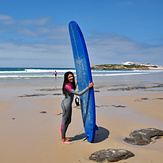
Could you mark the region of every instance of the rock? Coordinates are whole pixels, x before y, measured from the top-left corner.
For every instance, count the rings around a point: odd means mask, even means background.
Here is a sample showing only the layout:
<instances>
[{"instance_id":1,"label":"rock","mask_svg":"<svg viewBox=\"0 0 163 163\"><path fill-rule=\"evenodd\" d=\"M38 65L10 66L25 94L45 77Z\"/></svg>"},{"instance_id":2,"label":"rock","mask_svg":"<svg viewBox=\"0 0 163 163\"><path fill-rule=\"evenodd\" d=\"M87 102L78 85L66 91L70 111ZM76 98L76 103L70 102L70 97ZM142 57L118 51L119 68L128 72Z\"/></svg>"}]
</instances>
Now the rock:
<instances>
[{"instance_id":1,"label":"rock","mask_svg":"<svg viewBox=\"0 0 163 163\"><path fill-rule=\"evenodd\" d=\"M30 95L26 94L22 96L17 96L20 97L28 97L41 96L45 96L45 94L32 94Z\"/></svg>"},{"instance_id":2,"label":"rock","mask_svg":"<svg viewBox=\"0 0 163 163\"><path fill-rule=\"evenodd\" d=\"M101 92L98 90L94 90L94 92Z\"/></svg>"},{"instance_id":3,"label":"rock","mask_svg":"<svg viewBox=\"0 0 163 163\"><path fill-rule=\"evenodd\" d=\"M135 102L139 102L147 100L151 100L151 98L147 98L143 97L145 98L139 98L135 100Z\"/></svg>"},{"instance_id":4,"label":"rock","mask_svg":"<svg viewBox=\"0 0 163 163\"><path fill-rule=\"evenodd\" d=\"M163 136L163 130L161 130L153 128L146 128L148 129L144 129L136 130L130 133L129 138L126 137L124 140L125 141L132 144L139 145L146 145L152 142L152 139L151 138L159 136Z\"/></svg>"},{"instance_id":5,"label":"rock","mask_svg":"<svg viewBox=\"0 0 163 163\"><path fill-rule=\"evenodd\" d=\"M46 111L42 111L39 113L44 113L42 114L48 113Z\"/></svg>"},{"instance_id":6,"label":"rock","mask_svg":"<svg viewBox=\"0 0 163 163\"><path fill-rule=\"evenodd\" d=\"M60 93L55 93L52 95L63 95Z\"/></svg>"},{"instance_id":7,"label":"rock","mask_svg":"<svg viewBox=\"0 0 163 163\"><path fill-rule=\"evenodd\" d=\"M130 87L122 88L118 88L108 89L108 91L128 91L135 90L139 90L143 89L141 90L152 88L156 88L163 87L163 84L158 84L160 85L150 86L151 87L145 86L140 86Z\"/></svg>"},{"instance_id":8,"label":"rock","mask_svg":"<svg viewBox=\"0 0 163 163\"><path fill-rule=\"evenodd\" d=\"M37 89L37 91L52 91L61 90L61 88L45 88L41 89Z\"/></svg>"},{"instance_id":9,"label":"rock","mask_svg":"<svg viewBox=\"0 0 163 163\"><path fill-rule=\"evenodd\" d=\"M148 100L150 98L141 98L141 100Z\"/></svg>"},{"instance_id":10,"label":"rock","mask_svg":"<svg viewBox=\"0 0 163 163\"><path fill-rule=\"evenodd\" d=\"M97 107L109 107L111 105L100 105Z\"/></svg>"},{"instance_id":11,"label":"rock","mask_svg":"<svg viewBox=\"0 0 163 163\"><path fill-rule=\"evenodd\" d=\"M127 87L125 88L118 88L112 89L108 89L108 91L128 91L142 89L147 89L151 87Z\"/></svg>"},{"instance_id":12,"label":"rock","mask_svg":"<svg viewBox=\"0 0 163 163\"><path fill-rule=\"evenodd\" d=\"M151 87L154 88L163 87L163 84L160 84L158 85Z\"/></svg>"},{"instance_id":13,"label":"rock","mask_svg":"<svg viewBox=\"0 0 163 163\"><path fill-rule=\"evenodd\" d=\"M125 108L127 106L119 105L111 105L114 106L116 108Z\"/></svg>"},{"instance_id":14,"label":"rock","mask_svg":"<svg viewBox=\"0 0 163 163\"><path fill-rule=\"evenodd\" d=\"M153 100L163 100L163 98L156 98Z\"/></svg>"},{"instance_id":15,"label":"rock","mask_svg":"<svg viewBox=\"0 0 163 163\"><path fill-rule=\"evenodd\" d=\"M117 161L126 159L134 156L135 155L131 152L127 150L123 149L108 149L106 150L101 150L96 152L92 154L91 155L89 158L91 160L93 160L97 162L115 162Z\"/></svg>"},{"instance_id":16,"label":"rock","mask_svg":"<svg viewBox=\"0 0 163 163\"><path fill-rule=\"evenodd\" d=\"M119 105L96 105L97 108L103 107L102 108L107 107L114 106L112 107L119 108L125 108L127 106Z\"/></svg>"}]
</instances>

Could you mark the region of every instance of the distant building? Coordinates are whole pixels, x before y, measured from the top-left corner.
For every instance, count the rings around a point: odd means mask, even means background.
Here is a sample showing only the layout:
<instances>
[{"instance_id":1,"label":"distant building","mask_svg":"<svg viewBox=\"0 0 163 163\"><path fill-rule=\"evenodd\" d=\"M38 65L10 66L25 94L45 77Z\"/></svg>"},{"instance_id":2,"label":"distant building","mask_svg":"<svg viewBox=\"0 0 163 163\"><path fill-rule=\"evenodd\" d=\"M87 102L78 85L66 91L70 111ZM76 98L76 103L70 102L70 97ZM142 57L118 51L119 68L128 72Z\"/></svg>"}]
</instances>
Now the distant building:
<instances>
[{"instance_id":1,"label":"distant building","mask_svg":"<svg viewBox=\"0 0 163 163\"><path fill-rule=\"evenodd\" d=\"M153 66L149 63L139 63L131 62L127 61L129 62L123 62L122 65L130 65L143 66L149 66L147 67Z\"/></svg>"},{"instance_id":2,"label":"distant building","mask_svg":"<svg viewBox=\"0 0 163 163\"><path fill-rule=\"evenodd\" d=\"M134 63L129 61L127 62L123 62L122 65L134 65Z\"/></svg>"},{"instance_id":3,"label":"distant building","mask_svg":"<svg viewBox=\"0 0 163 163\"><path fill-rule=\"evenodd\" d=\"M153 66L149 63L146 63L145 66Z\"/></svg>"}]
</instances>

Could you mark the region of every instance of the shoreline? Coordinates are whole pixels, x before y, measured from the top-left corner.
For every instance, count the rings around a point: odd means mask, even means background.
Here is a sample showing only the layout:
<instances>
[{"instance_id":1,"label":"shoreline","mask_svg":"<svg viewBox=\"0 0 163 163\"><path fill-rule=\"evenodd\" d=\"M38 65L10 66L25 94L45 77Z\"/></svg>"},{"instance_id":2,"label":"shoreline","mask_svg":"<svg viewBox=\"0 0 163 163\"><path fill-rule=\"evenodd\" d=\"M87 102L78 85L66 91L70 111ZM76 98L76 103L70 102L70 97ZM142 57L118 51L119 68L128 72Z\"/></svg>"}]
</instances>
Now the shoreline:
<instances>
[{"instance_id":1,"label":"shoreline","mask_svg":"<svg viewBox=\"0 0 163 163\"><path fill-rule=\"evenodd\" d=\"M162 108L163 104L163 91L146 91L142 92L141 90L122 91L118 91L114 94L115 91L108 91L108 84L103 83L102 81L99 83L95 81L95 87L96 113L96 119L99 129L96 134L94 143L88 143L87 141L83 141L84 137L84 131L82 121L80 108L77 108L73 102L73 109L72 122L69 127L67 132L67 136L74 137L73 143L70 145L63 145L60 141L60 127L62 112L60 104L63 99L63 95L61 93L61 83L31 83L26 83L19 85L1 85L0 104L3 104L0 110L0 126L1 130L0 141L1 146L0 155L0 161L4 163L11 163L9 162L17 163L19 162L28 163L65 162L68 160L72 163L82 162L87 163L94 162L88 159L90 155L98 150L111 148L118 149L124 149L129 150L135 154L135 156L126 160L120 161L117 163L122 163L126 162L130 163L134 163L142 162L146 163L153 162L162 163L163 155L162 157L163 149L163 138L159 139L154 143L144 146L130 145L122 140L129 135L133 130L152 127L162 129L163 123L163 112ZM25 94L29 95L40 94L39 96L24 96ZM99 87L98 85L103 86L105 87Z\"/></svg>"}]
</instances>

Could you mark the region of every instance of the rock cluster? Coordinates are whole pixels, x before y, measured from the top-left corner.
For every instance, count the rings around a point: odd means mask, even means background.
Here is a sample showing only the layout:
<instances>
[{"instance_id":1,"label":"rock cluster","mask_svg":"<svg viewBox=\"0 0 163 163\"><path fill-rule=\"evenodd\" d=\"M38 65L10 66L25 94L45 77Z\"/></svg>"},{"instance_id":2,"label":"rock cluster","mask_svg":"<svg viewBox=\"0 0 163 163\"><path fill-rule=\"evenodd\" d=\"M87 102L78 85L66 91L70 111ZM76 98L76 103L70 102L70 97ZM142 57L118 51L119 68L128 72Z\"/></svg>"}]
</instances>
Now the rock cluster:
<instances>
[{"instance_id":1,"label":"rock cluster","mask_svg":"<svg viewBox=\"0 0 163 163\"><path fill-rule=\"evenodd\" d=\"M149 86L151 87L143 86L138 86L132 87L118 88L108 89L108 91L127 91L136 90L143 89L156 88L163 87L163 84L157 84L159 85Z\"/></svg>"},{"instance_id":2,"label":"rock cluster","mask_svg":"<svg viewBox=\"0 0 163 163\"><path fill-rule=\"evenodd\" d=\"M127 150L121 149L109 149L105 150L101 150L96 152L92 154L91 155L89 158L91 160L93 160L97 162L115 162L117 161L126 159L130 157L133 157L134 155L133 153Z\"/></svg>"},{"instance_id":3,"label":"rock cluster","mask_svg":"<svg viewBox=\"0 0 163 163\"><path fill-rule=\"evenodd\" d=\"M146 145L152 142L152 138L154 137L163 136L163 131L158 129L152 128L146 128L148 129L144 129L136 130L130 133L129 138L126 137L124 140L127 142L132 143L130 144L141 145Z\"/></svg>"},{"instance_id":4,"label":"rock cluster","mask_svg":"<svg viewBox=\"0 0 163 163\"><path fill-rule=\"evenodd\" d=\"M157 137L163 136L163 130L161 130L154 128L148 128L144 129L136 130L130 133L129 138L126 137L124 140L125 141L132 144L137 145L146 145L152 142L153 141L152 138L156 138L155 140L159 138ZM101 150L91 154L92 155L88 158L91 160L98 162L114 162L126 159L134 156L134 154L130 151L123 149L108 149L106 150Z\"/></svg>"}]
</instances>

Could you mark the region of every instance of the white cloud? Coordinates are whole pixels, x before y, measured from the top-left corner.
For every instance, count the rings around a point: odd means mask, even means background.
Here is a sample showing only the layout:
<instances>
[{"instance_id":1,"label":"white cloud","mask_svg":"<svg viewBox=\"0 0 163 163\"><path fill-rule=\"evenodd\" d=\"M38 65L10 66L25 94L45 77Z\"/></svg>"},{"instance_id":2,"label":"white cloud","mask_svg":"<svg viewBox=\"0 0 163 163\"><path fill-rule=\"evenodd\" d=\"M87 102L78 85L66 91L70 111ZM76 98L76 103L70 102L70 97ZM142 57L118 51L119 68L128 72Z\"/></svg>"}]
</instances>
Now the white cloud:
<instances>
[{"instance_id":1,"label":"white cloud","mask_svg":"<svg viewBox=\"0 0 163 163\"><path fill-rule=\"evenodd\" d=\"M31 41L35 39L36 40L39 42L39 40L42 41L48 42L63 43L67 43L70 39L69 40L69 35L67 26L63 25L58 25L54 26L42 26L34 28L29 28L20 26L13 28L12 28L18 36L22 37L24 41L28 40L30 39Z\"/></svg>"},{"instance_id":2,"label":"white cloud","mask_svg":"<svg viewBox=\"0 0 163 163\"><path fill-rule=\"evenodd\" d=\"M63 42L68 41L69 37L68 28L66 25L49 25L39 26L31 28L30 27L22 26L21 26L18 25L11 28L6 28L5 30L1 30L0 32L2 33L4 32L9 33L13 32L12 33L18 34L17 35L25 38L22 39L26 40L26 39L31 37L32 40L32 38L41 39L47 39L55 41Z\"/></svg>"},{"instance_id":3,"label":"white cloud","mask_svg":"<svg viewBox=\"0 0 163 163\"><path fill-rule=\"evenodd\" d=\"M98 37L93 37L86 39L91 65L98 64L120 63L128 60L136 62L149 62L152 64L162 64L163 56L163 46L152 46L145 44L140 44L129 39L123 36L113 35L101 34L101 38L99 34ZM70 41L65 42L63 43L23 43L22 42L16 43L13 42L7 43L0 42L0 65L8 66L12 65L22 67L57 67L74 67L73 56Z\"/></svg>"},{"instance_id":4,"label":"white cloud","mask_svg":"<svg viewBox=\"0 0 163 163\"><path fill-rule=\"evenodd\" d=\"M17 43L4 43L0 42L0 65L3 66L8 66L13 67L11 66L24 67L55 67L56 64L59 67L74 67L73 64L71 48L70 46L66 45L58 44L60 45L54 44L47 44L35 43L31 44L23 43L15 44Z\"/></svg>"},{"instance_id":5,"label":"white cloud","mask_svg":"<svg viewBox=\"0 0 163 163\"><path fill-rule=\"evenodd\" d=\"M16 33L21 36L26 37L37 37L38 36L37 33L30 29L23 27L16 27L15 30Z\"/></svg>"},{"instance_id":6,"label":"white cloud","mask_svg":"<svg viewBox=\"0 0 163 163\"><path fill-rule=\"evenodd\" d=\"M0 14L0 24L11 25L9 24L14 24L15 22L13 18L11 16Z\"/></svg>"},{"instance_id":7,"label":"white cloud","mask_svg":"<svg viewBox=\"0 0 163 163\"><path fill-rule=\"evenodd\" d=\"M55 24L49 21L49 17L44 17L42 18L37 19L19 20L15 21L15 24L11 26L6 22L5 26L0 27L0 34L4 34L2 39L7 40L15 40L15 38L16 38L18 42L20 38L24 42L44 42L67 43L69 40L68 27L65 25ZM0 20L3 20L3 23L5 23L5 21L9 20L9 17L11 20L15 20L11 17L6 15L1 15L1 19Z\"/></svg>"},{"instance_id":8,"label":"white cloud","mask_svg":"<svg viewBox=\"0 0 163 163\"><path fill-rule=\"evenodd\" d=\"M102 35L97 34L97 37L93 37L88 39L87 44L88 49L92 64L96 64L119 63L130 60L132 61L145 62L150 62L154 64L162 64L163 58L163 45L157 46L145 44L141 44L131 40L130 39L123 36L116 35L100 34Z\"/></svg>"},{"instance_id":9,"label":"white cloud","mask_svg":"<svg viewBox=\"0 0 163 163\"><path fill-rule=\"evenodd\" d=\"M31 19L21 20L18 22L22 25L39 25L37 26L41 25L44 25L48 22L50 18L48 17L41 17L43 18Z\"/></svg>"},{"instance_id":10,"label":"white cloud","mask_svg":"<svg viewBox=\"0 0 163 163\"><path fill-rule=\"evenodd\" d=\"M68 27L65 25L58 25L54 26L47 26L35 28L37 29L35 30L38 35L38 37L40 37L48 39L56 40L60 42L67 42L69 39Z\"/></svg>"},{"instance_id":11,"label":"white cloud","mask_svg":"<svg viewBox=\"0 0 163 163\"><path fill-rule=\"evenodd\" d=\"M11 23L13 19L12 17L4 15L0 15L0 22L6 23L6 27L0 29L0 33L6 33L3 36L4 42L1 38L0 47L0 65L2 66L37 67L74 67L73 57L72 52L68 29L68 25L57 25L50 22L48 17L37 19L24 20L18 21L10 28L9 24L7 24L7 20ZM96 64L119 63L124 62L129 60L135 62L149 62L153 64L162 64L163 58L163 45L157 46L145 44L141 44L130 39L124 36L113 34L106 33L102 33L95 31L97 32L92 33L92 37L86 38L85 36L88 49L90 60L92 65Z\"/></svg>"}]
</instances>

